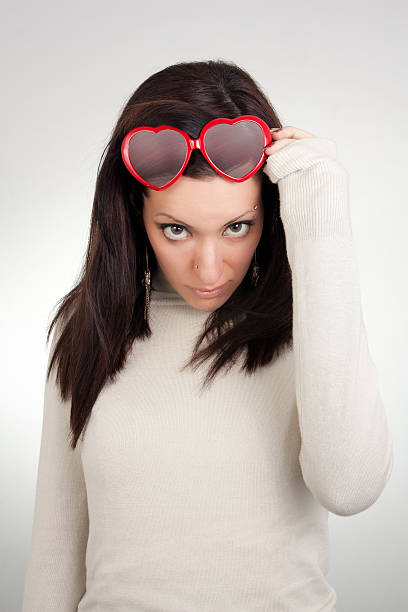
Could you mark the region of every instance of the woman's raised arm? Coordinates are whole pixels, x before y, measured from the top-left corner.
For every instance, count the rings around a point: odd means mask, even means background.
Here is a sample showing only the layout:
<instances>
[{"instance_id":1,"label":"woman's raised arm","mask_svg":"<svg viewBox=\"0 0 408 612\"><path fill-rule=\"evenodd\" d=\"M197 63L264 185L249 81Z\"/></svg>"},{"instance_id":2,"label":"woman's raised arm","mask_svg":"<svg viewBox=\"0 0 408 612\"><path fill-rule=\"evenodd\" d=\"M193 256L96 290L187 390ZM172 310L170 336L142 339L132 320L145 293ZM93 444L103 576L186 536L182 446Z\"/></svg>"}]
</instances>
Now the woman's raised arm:
<instances>
[{"instance_id":1,"label":"woman's raised arm","mask_svg":"<svg viewBox=\"0 0 408 612\"><path fill-rule=\"evenodd\" d=\"M314 136L295 139L269 156L264 171L279 188L281 216L285 231L288 257L292 273L293 299L293 339L297 402L301 440L299 459L305 483L320 503L330 511L339 515L356 514L372 505L379 496L391 474L393 461L393 445L380 392L377 371L370 355L362 313L358 264L352 233L348 198L348 175L337 159L336 144L331 140ZM281 137L289 136L295 128L288 127L281 130Z\"/></svg>"}]
</instances>

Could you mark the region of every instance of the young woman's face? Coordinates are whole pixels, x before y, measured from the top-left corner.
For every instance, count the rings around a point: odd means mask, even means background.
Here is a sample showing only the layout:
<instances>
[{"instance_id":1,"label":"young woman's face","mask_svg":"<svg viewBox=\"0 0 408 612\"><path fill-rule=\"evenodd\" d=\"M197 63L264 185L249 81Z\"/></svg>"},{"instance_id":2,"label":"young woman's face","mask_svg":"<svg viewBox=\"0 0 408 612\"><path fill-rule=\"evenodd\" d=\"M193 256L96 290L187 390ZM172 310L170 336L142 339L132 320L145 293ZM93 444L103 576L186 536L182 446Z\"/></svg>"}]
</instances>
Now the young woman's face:
<instances>
[{"instance_id":1,"label":"young woman's face","mask_svg":"<svg viewBox=\"0 0 408 612\"><path fill-rule=\"evenodd\" d=\"M148 196L143 196L143 220L148 237L162 272L174 289L192 306L200 310L211 311L221 306L239 286L247 271L262 233L263 223L263 204L261 200L261 182L260 175L256 174L246 181L236 182L220 177L198 180L183 175L167 189L160 191L148 189ZM213 289L225 284L224 289L217 295L198 294L194 289Z\"/></svg>"}]
</instances>

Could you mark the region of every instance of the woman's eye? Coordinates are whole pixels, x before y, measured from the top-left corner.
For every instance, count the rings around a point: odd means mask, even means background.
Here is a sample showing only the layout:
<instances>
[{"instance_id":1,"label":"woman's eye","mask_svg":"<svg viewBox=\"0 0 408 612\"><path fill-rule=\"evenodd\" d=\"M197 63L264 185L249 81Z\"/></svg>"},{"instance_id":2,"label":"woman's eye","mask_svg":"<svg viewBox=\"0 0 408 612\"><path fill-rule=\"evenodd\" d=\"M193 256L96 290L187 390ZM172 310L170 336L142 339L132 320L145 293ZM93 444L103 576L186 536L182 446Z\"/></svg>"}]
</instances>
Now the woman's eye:
<instances>
[{"instance_id":1,"label":"woman's eye","mask_svg":"<svg viewBox=\"0 0 408 612\"><path fill-rule=\"evenodd\" d=\"M186 229L182 226L173 224L169 225L163 224L162 223L161 228L166 237L172 240L177 240L186 237L181 233ZM178 231L174 232L173 233L173 228L177 228ZM166 231L167 229L171 230L167 233Z\"/></svg>"},{"instance_id":2,"label":"woman's eye","mask_svg":"<svg viewBox=\"0 0 408 612\"><path fill-rule=\"evenodd\" d=\"M249 232L251 224L252 226L254 222L247 221L249 222L237 222L231 225L230 225L228 229L235 228L231 235L237 236L240 237L245 235ZM237 229L238 227L238 231L235 231L236 228ZM243 229L246 231L239 231Z\"/></svg>"},{"instance_id":3,"label":"woman's eye","mask_svg":"<svg viewBox=\"0 0 408 612\"><path fill-rule=\"evenodd\" d=\"M171 240L180 240L185 239L186 235L182 232L188 232L185 227L175 224L160 224L160 227L165 237ZM254 222L250 220L249 221L245 221L233 223L227 229L232 230L230 236L238 237L242 237L249 233L250 227Z\"/></svg>"}]
</instances>

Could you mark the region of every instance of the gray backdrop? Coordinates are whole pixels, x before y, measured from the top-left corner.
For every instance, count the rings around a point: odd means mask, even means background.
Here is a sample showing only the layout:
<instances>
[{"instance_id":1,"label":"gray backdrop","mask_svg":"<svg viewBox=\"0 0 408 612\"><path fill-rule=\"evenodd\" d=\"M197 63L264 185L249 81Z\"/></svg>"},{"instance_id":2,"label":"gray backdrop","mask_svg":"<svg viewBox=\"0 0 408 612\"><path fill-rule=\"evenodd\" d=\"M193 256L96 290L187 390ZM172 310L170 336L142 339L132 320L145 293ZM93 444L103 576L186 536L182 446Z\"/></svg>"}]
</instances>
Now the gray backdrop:
<instances>
[{"instance_id":1,"label":"gray backdrop","mask_svg":"<svg viewBox=\"0 0 408 612\"><path fill-rule=\"evenodd\" d=\"M1 220L2 353L1 460L1 611L20 611L32 523L42 421L42 405L46 360L45 331L57 300L69 291L79 271L86 246L98 160L126 99L147 76L179 60L230 59L249 71L268 94L284 125L293 125L336 141L340 159L350 174L351 214L360 267L364 318L372 355L379 370L382 392L395 444L394 472L383 494L373 506L357 515L345 517L330 515L332 553L329 580L338 593L337 612L399 612L406 608L405 565L407 545L407 419L406 360L407 332L407 196L407 77L407 5L402 2L329 2L322 0L245 3L156 2L145 5L134 0L71 2L25 2L2 7L1 39L2 43Z\"/></svg>"}]
</instances>

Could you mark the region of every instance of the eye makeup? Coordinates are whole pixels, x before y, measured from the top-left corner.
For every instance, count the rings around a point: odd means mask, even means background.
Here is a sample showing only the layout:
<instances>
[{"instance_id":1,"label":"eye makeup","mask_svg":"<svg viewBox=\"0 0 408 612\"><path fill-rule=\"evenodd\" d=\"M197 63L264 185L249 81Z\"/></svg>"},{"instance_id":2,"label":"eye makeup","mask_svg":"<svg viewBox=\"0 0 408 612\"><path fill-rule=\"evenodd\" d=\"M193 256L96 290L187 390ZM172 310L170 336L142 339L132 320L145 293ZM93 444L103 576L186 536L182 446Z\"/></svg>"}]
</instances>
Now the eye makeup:
<instances>
[{"instance_id":1,"label":"eye makeup","mask_svg":"<svg viewBox=\"0 0 408 612\"><path fill-rule=\"evenodd\" d=\"M158 228L160 228L163 234L168 240L173 241L184 240L184 238L180 238L179 235L172 238L165 234L165 229L168 227L176 227L187 230L191 234L190 230L185 226L178 223L157 223ZM252 227L255 223L255 219L246 219L248 220L236 221L228 225L226 228L227 229L235 225L245 225L248 227L247 231L243 234L236 234L236 238L243 238L247 236L250 232ZM234 238L234 233L229 236Z\"/></svg>"},{"instance_id":2,"label":"eye makeup","mask_svg":"<svg viewBox=\"0 0 408 612\"><path fill-rule=\"evenodd\" d=\"M155 213L154 218L161 216L166 216L173 220L173 222L189 230L194 230L194 228L188 224L183 222L182 220L178 219L171 215L164 212L160 212L156 214ZM251 209L246 211L240 215L234 218L229 222L222 227L228 227L236 222L247 213L251 213L254 215L252 220L256 220L258 215L255 211L258 206L257 204Z\"/></svg>"}]
</instances>

